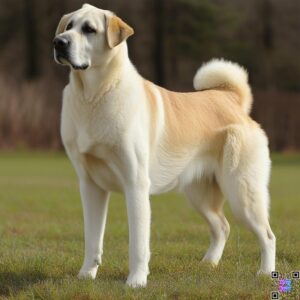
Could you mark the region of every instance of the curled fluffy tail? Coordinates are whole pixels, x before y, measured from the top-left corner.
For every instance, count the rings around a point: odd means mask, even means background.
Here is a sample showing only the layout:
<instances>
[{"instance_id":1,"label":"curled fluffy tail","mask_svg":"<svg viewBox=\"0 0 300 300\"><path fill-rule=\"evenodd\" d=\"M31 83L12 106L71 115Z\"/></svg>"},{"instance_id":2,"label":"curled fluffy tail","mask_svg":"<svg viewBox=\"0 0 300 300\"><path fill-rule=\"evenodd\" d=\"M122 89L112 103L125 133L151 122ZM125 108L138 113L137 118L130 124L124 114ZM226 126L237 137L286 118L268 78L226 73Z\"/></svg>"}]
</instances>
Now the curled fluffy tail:
<instances>
[{"instance_id":1,"label":"curled fluffy tail","mask_svg":"<svg viewBox=\"0 0 300 300\"><path fill-rule=\"evenodd\" d=\"M197 90L212 89L221 88L227 90L233 91L237 93L239 97L239 103L244 111L249 114L250 112L253 100L252 96L251 89L248 83L248 74L246 70L242 67L236 63L235 63L221 59L214 59L206 63L202 66L197 72L194 78L194 88Z\"/></svg>"}]
</instances>

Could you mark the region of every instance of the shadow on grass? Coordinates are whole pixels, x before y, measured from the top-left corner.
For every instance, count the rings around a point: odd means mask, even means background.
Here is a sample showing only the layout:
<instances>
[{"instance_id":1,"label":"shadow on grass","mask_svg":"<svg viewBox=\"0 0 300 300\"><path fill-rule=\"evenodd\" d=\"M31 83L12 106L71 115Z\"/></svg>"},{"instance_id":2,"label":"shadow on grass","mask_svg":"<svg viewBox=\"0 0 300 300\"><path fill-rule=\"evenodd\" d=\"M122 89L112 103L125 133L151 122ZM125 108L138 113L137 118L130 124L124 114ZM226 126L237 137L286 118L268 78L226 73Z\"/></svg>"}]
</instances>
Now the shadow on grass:
<instances>
[{"instance_id":1,"label":"shadow on grass","mask_svg":"<svg viewBox=\"0 0 300 300\"><path fill-rule=\"evenodd\" d=\"M1 297L15 296L19 294L20 292L28 290L36 284L49 280L53 281L54 283L61 284L61 280L64 278L50 276L47 274L39 271L29 270L28 271L16 272L12 272L8 271L2 272L0 271L0 299L2 299ZM124 285L126 280L126 272L121 271L115 272L111 272L107 271L103 273L99 272L97 277L100 282L112 283L113 282ZM98 282L90 279L80 279L81 282L85 280L95 282L96 285ZM73 276L70 277L77 280L77 276Z\"/></svg>"},{"instance_id":2,"label":"shadow on grass","mask_svg":"<svg viewBox=\"0 0 300 300\"><path fill-rule=\"evenodd\" d=\"M29 271L27 272L16 273L12 272L0 272L0 297L3 296L15 295L16 294L20 291L26 289L34 284L45 280L49 278L50 277L41 272L37 271Z\"/></svg>"}]
</instances>

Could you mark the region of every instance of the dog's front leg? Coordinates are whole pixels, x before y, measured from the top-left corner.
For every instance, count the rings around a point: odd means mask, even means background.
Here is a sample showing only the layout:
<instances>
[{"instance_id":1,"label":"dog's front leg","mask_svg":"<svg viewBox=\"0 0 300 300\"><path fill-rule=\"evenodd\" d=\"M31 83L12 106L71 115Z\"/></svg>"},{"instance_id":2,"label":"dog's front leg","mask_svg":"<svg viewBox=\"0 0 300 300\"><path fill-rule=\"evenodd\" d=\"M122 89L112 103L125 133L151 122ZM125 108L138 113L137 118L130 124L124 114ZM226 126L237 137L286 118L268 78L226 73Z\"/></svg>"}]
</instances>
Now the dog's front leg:
<instances>
[{"instance_id":1,"label":"dog's front leg","mask_svg":"<svg viewBox=\"0 0 300 300\"><path fill-rule=\"evenodd\" d=\"M101 263L103 248L103 240L107 213L109 194L98 187L89 178L85 178L80 180L80 191L83 209L84 219L85 250L85 255L84 262L78 276L80 278L90 278L95 279L98 267Z\"/></svg>"},{"instance_id":2,"label":"dog's front leg","mask_svg":"<svg viewBox=\"0 0 300 300\"><path fill-rule=\"evenodd\" d=\"M148 178L141 178L133 185L127 188L126 193L126 198L129 228L129 270L130 272L126 283L133 288L145 286L147 283L147 276L149 272L148 265L150 257L150 216L151 214L149 198L149 182Z\"/></svg>"}]
</instances>

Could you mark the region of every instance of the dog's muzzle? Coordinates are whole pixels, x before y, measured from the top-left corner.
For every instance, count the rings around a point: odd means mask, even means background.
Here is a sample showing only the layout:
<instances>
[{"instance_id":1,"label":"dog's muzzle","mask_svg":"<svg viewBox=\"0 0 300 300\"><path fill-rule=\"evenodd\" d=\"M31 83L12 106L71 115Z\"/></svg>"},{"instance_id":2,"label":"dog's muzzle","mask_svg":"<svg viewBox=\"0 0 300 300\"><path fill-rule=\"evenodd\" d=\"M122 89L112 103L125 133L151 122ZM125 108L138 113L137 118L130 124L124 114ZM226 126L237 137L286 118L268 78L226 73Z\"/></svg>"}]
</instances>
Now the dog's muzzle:
<instances>
[{"instance_id":1,"label":"dog's muzzle","mask_svg":"<svg viewBox=\"0 0 300 300\"><path fill-rule=\"evenodd\" d=\"M70 54L71 42L68 38L64 37L56 37L53 41L53 43L55 51L55 57L56 61L62 64L66 61L67 62L72 66L74 70L86 70L89 66L88 62L80 65L78 65L73 63L70 57Z\"/></svg>"},{"instance_id":2,"label":"dog's muzzle","mask_svg":"<svg viewBox=\"0 0 300 300\"><path fill-rule=\"evenodd\" d=\"M68 55L71 42L67 38L63 37L56 37L53 41L54 48L56 51L57 57L59 61L60 56L62 58L68 59Z\"/></svg>"}]
</instances>

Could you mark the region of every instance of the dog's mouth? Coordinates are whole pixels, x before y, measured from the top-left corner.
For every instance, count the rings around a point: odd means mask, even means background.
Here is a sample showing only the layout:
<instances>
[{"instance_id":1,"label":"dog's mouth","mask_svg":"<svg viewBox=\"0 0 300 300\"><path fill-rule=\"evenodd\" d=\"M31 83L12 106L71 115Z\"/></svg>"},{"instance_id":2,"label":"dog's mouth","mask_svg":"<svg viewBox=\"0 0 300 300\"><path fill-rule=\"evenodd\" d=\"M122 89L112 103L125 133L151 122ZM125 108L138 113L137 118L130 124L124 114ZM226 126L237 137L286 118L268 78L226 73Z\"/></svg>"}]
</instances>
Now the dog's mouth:
<instances>
[{"instance_id":1,"label":"dog's mouth","mask_svg":"<svg viewBox=\"0 0 300 300\"><path fill-rule=\"evenodd\" d=\"M77 65L71 64L72 68L75 70L85 70L90 66L87 64Z\"/></svg>"},{"instance_id":2,"label":"dog's mouth","mask_svg":"<svg viewBox=\"0 0 300 300\"><path fill-rule=\"evenodd\" d=\"M69 55L59 53L55 53L55 59L57 62L58 63L62 65L67 65L71 66L74 70L84 70L88 69L89 65L86 63L80 65L76 64L73 63L68 56Z\"/></svg>"}]
</instances>

